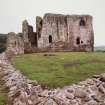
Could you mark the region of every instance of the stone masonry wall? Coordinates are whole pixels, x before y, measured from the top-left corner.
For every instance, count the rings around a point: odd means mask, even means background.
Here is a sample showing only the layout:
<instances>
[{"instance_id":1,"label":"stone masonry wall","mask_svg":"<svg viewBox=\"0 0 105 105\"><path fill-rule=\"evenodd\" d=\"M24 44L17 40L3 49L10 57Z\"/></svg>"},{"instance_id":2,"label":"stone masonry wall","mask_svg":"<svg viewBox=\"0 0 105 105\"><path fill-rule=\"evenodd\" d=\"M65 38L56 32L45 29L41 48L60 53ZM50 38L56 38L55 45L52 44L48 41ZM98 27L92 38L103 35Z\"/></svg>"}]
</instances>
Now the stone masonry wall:
<instances>
[{"instance_id":1,"label":"stone masonry wall","mask_svg":"<svg viewBox=\"0 0 105 105\"><path fill-rule=\"evenodd\" d=\"M11 33L8 33L7 40L7 45L6 52L8 55L9 56L12 54L16 55L19 54L24 54L24 43L22 37L21 37L13 32L9 32Z\"/></svg>"},{"instance_id":2,"label":"stone masonry wall","mask_svg":"<svg viewBox=\"0 0 105 105\"><path fill-rule=\"evenodd\" d=\"M36 19L36 31L38 39L41 37L41 34L43 21L41 17L37 16Z\"/></svg>"},{"instance_id":3,"label":"stone masonry wall","mask_svg":"<svg viewBox=\"0 0 105 105\"><path fill-rule=\"evenodd\" d=\"M25 19L22 24L22 29L24 44L24 52L27 53L31 53L36 51L36 49L35 49L37 46L37 34L33 31L33 27L30 25L28 23Z\"/></svg>"},{"instance_id":4,"label":"stone masonry wall","mask_svg":"<svg viewBox=\"0 0 105 105\"><path fill-rule=\"evenodd\" d=\"M76 16L78 15L70 16L68 14L67 19L68 27L67 31L68 29L68 36L69 36L68 40L69 38L68 42L72 42L72 45L70 46L74 47L75 50L83 50L81 49L88 51L93 51L94 40L93 35L94 37L92 22L92 17L88 15L86 15ZM77 44L77 38L80 38L80 44Z\"/></svg>"},{"instance_id":5,"label":"stone masonry wall","mask_svg":"<svg viewBox=\"0 0 105 105\"><path fill-rule=\"evenodd\" d=\"M23 51L24 48L24 53L28 53L46 51L93 51L94 49L94 35L92 23L92 16L88 15L71 15L53 14L49 13L44 15L43 20L41 17L37 16L36 19L36 32L33 31L33 27L32 26L28 24L27 20L24 20L22 24L22 30L21 37L18 37L14 34L16 33L9 33L8 38L7 47L10 49L15 50L15 53L22 53ZM9 47L13 45L16 48ZM10 43L14 43L15 44L10 44ZM22 51L22 52L18 52L21 51Z\"/></svg>"},{"instance_id":6,"label":"stone masonry wall","mask_svg":"<svg viewBox=\"0 0 105 105\"><path fill-rule=\"evenodd\" d=\"M38 48L42 49L44 48L48 48L52 49L56 51L56 50L60 50L77 51L93 51L94 40L94 36L92 22L92 17L88 15L70 15L54 14L45 14L43 18L43 23L41 29L43 29L39 32L41 32L41 36L38 41ZM51 41L50 43L50 39L51 37ZM36 30L38 31L37 33L40 31Z\"/></svg>"},{"instance_id":7,"label":"stone masonry wall","mask_svg":"<svg viewBox=\"0 0 105 105\"><path fill-rule=\"evenodd\" d=\"M7 57L6 53L2 53L1 55L0 53L0 69L1 69L3 74L3 78L2 78L5 82L5 84L8 88L9 89L7 105L105 105L105 73L104 73L100 75L94 75L93 77L79 83L80 84L75 84L68 86L63 87L65 88L59 89L61 88L53 89L49 89L47 88L43 89L39 83L35 80L30 80L25 77L21 72L13 67Z\"/></svg>"}]
</instances>

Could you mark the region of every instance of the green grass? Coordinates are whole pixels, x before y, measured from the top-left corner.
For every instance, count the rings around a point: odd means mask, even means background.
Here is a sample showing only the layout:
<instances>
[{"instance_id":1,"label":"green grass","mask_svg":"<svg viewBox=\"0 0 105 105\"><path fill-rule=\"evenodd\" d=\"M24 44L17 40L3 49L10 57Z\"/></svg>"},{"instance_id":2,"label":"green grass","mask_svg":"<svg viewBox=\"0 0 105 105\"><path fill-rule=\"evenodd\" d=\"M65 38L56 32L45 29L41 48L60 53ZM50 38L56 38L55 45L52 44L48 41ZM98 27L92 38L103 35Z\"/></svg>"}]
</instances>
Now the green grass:
<instances>
[{"instance_id":1,"label":"green grass","mask_svg":"<svg viewBox=\"0 0 105 105\"><path fill-rule=\"evenodd\" d=\"M0 105L6 105L7 96L8 90L4 85L4 81L2 79L2 74L0 70Z\"/></svg>"},{"instance_id":2,"label":"green grass","mask_svg":"<svg viewBox=\"0 0 105 105\"><path fill-rule=\"evenodd\" d=\"M75 83L77 83L80 81L84 80L89 77L90 77L95 74L99 74L105 72L105 53L95 53L77 52L60 52L56 53L52 53L56 56L44 56L44 53L40 53L28 54L21 55L14 57L11 61L12 63L16 68L21 70L21 72L29 78L33 80L37 80L38 82L44 86L47 86L52 88L61 87Z\"/></svg>"},{"instance_id":3,"label":"green grass","mask_svg":"<svg viewBox=\"0 0 105 105\"><path fill-rule=\"evenodd\" d=\"M5 105L5 99L3 95L1 93L0 95L0 105Z\"/></svg>"}]
</instances>

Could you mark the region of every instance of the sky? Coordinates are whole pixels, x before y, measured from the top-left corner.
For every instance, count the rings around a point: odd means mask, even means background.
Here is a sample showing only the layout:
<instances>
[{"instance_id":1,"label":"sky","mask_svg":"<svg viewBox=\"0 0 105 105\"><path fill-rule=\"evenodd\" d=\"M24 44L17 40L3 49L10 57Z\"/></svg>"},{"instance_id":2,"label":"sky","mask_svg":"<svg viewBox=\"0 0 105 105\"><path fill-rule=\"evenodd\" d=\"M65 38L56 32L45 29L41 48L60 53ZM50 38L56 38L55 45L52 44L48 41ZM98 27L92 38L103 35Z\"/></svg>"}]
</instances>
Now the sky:
<instances>
[{"instance_id":1,"label":"sky","mask_svg":"<svg viewBox=\"0 0 105 105\"><path fill-rule=\"evenodd\" d=\"M88 14L93 16L93 24L95 40L95 46L105 45L105 0L0 0L0 33L16 32L17 33L22 31L22 21L26 19L28 20L29 24L33 25L34 27L34 32L35 30L35 20L36 16L42 16L46 13L52 13L67 14L71 15L72 14L80 14L78 15L84 14Z\"/></svg>"}]
</instances>

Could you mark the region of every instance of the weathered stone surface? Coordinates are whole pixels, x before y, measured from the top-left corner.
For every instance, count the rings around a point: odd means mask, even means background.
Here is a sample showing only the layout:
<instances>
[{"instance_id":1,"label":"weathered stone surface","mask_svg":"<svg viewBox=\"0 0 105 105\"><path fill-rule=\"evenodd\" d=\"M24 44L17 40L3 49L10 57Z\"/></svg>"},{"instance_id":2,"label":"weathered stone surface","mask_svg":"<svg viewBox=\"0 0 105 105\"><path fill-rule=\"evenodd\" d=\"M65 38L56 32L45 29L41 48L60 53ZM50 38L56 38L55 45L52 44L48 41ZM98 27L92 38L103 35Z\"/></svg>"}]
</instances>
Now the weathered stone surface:
<instances>
[{"instance_id":1,"label":"weathered stone surface","mask_svg":"<svg viewBox=\"0 0 105 105\"><path fill-rule=\"evenodd\" d=\"M32 26L28 24L27 20L24 20L22 24L22 29L24 44L24 52L27 53L35 52L36 49L35 49L37 46L37 36L35 32L33 32L33 27Z\"/></svg>"},{"instance_id":2,"label":"weathered stone surface","mask_svg":"<svg viewBox=\"0 0 105 105\"><path fill-rule=\"evenodd\" d=\"M92 23L92 16L88 15L69 15L55 14L47 13L49 14L45 14L43 18L42 18L38 16L36 18L36 32L33 31L33 27L32 26L28 24L27 20L24 20L22 23L22 32L21 37L18 37L14 34L16 33L9 33L8 38L7 45L8 51L11 51L8 54L12 55L13 53L17 54L26 53L38 52L45 51L93 51L94 47L94 35Z\"/></svg>"},{"instance_id":3,"label":"weathered stone surface","mask_svg":"<svg viewBox=\"0 0 105 105\"><path fill-rule=\"evenodd\" d=\"M38 39L41 38L41 33L43 21L41 17L37 16L36 19L36 31Z\"/></svg>"},{"instance_id":4,"label":"weathered stone surface","mask_svg":"<svg viewBox=\"0 0 105 105\"><path fill-rule=\"evenodd\" d=\"M95 101L92 100L90 101L86 104L84 105L100 105Z\"/></svg>"},{"instance_id":5,"label":"weathered stone surface","mask_svg":"<svg viewBox=\"0 0 105 105\"><path fill-rule=\"evenodd\" d=\"M70 86L67 86L61 89L60 88L56 89L48 90L49 89L44 89L39 85L37 81L30 80L26 78L26 77L22 75L20 71L16 70L11 64L8 59L6 53L2 53L1 55L0 53L0 63L3 74L3 80L5 81L5 85L9 88L8 99L8 105L105 105L105 81L102 80L103 77L104 79L104 73L100 75L96 78L96 76L92 78L91 78L79 83L78 85L74 84Z\"/></svg>"},{"instance_id":6,"label":"weathered stone surface","mask_svg":"<svg viewBox=\"0 0 105 105\"><path fill-rule=\"evenodd\" d=\"M47 89L43 89L38 83L35 79L35 81L27 79L26 77L22 75L20 71L15 69L11 64L8 59L6 53L2 53L1 55L0 53L0 69L2 70L3 76L3 80L5 81L5 85L9 88L8 99L8 105L105 105L105 83L104 79L105 73L102 74L97 76L93 76L93 78L88 79L79 83L78 85L74 84L70 86L67 86L61 89L60 88L56 89L50 89L52 90Z\"/></svg>"},{"instance_id":7,"label":"weathered stone surface","mask_svg":"<svg viewBox=\"0 0 105 105\"><path fill-rule=\"evenodd\" d=\"M52 99L48 99L47 102L44 103L44 105L59 105Z\"/></svg>"},{"instance_id":8,"label":"weathered stone surface","mask_svg":"<svg viewBox=\"0 0 105 105\"><path fill-rule=\"evenodd\" d=\"M104 73L102 74L101 74L100 78L101 76L100 80L104 82L105 82L105 73Z\"/></svg>"},{"instance_id":9,"label":"weathered stone surface","mask_svg":"<svg viewBox=\"0 0 105 105\"><path fill-rule=\"evenodd\" d=\"M43 23L40 18L36 19L39 20L37 23L40 21L42 23L41 26L37 25L37 33L39 37L40 35L38 42L38 48L43 49L45 48L47 51L51 50L56 51L56 50L60 51L64 50L73 51L93 51L94 40L94 36L92 22L92 17L88 15L68 15L56 14L52 14L48 13L50 14L45 14L43 18ZM39 29L38 31L39 27L41 27L40 30Z\"/></svg>"},{"instance_id":10,"label":"weathered stone surface","mask_svg":"<svg viewBox=\"0 0 105 105\"><path fill-rule=\"evenodd\" d=\"M9 34L8 32L7 44L7 48L6 53L7 51L8 56L11 55L12 55L15 54L13 55L19 54L23 54L24 52L24 43L22 37L19 36L12 32L10 32Z\"/></svg>"},{"instance_id":11,"label":"weathered stone surface","mask_svg":"<svg viewBox=\"0 0 105 105\"><path fill-rule=\"evenodd\" d=\"M33 31L33 27L32 26L28 24L27 20L24 20L22 24L22 33L19 33L19 35L16 35L16 34L12 32L8 34L7 42L7 46L8 56L10 56L16 54L30 53L34 52L49 51L93 51L94 47L94 35L92 23L92 16L88 15L69 15L55 14L47 13L49 14L45 14L43 18L42 18L38 16L36 18L36 32Z\"/></svg>"},{"instance_id":12,"label":"weathered stone surface","mask_svg":"<svg viewBox=\"0 0 105 105\"><path fill-rule=\"evenodd\" d=\"M75 91L74 95L75 97L84 98L87 96L87 92L81 88L77 88Z\"/></svg>"}]
</instances>

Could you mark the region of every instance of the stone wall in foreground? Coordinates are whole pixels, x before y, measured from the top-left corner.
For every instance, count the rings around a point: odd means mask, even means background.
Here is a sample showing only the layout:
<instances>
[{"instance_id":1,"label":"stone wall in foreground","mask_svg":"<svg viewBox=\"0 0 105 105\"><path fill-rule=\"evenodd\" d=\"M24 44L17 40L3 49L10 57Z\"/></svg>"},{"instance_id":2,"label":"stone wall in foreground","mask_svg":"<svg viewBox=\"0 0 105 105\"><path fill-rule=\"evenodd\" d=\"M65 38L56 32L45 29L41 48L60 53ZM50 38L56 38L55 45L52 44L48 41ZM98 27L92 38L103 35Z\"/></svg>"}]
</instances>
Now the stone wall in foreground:
<instances>
[{"instance_id":1,"label":"stone wall in foreground","mask_svg":"<svg viewBox=\"0 0 105 105\"><path fill-rule=\"evenodd\" d=\"M63 87L65 88L59 89L61 88L54 89L48 90L50 89L43 89L38 83L36 80L30 80L25 77L20 71L14 68L8 60L7 57L6 53L2 53L1 55L0 53L0 68L4 74L3 79L5 81L5 85L9 88L8 99L7 105L105 105L105 73L104 73L100 75L96 75L91 78L81 82L78 84L77 85L75 84L68 86Z\"/></svg>"}]
</instances>

